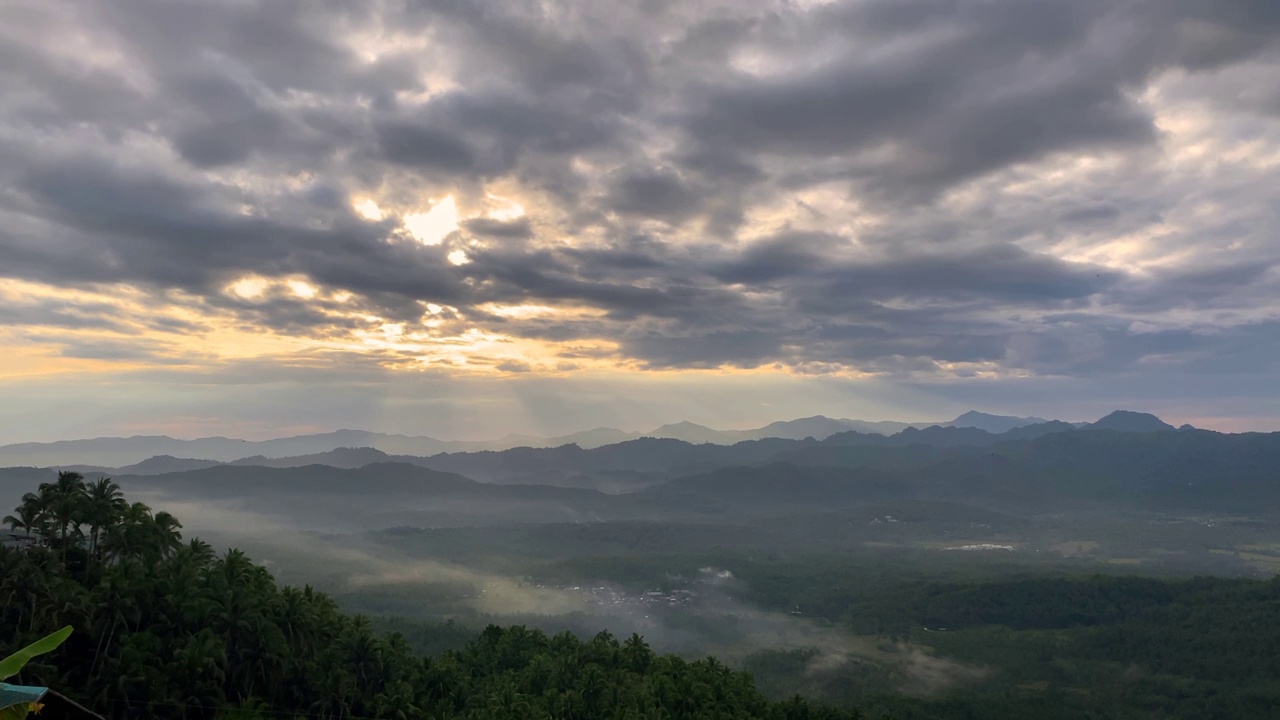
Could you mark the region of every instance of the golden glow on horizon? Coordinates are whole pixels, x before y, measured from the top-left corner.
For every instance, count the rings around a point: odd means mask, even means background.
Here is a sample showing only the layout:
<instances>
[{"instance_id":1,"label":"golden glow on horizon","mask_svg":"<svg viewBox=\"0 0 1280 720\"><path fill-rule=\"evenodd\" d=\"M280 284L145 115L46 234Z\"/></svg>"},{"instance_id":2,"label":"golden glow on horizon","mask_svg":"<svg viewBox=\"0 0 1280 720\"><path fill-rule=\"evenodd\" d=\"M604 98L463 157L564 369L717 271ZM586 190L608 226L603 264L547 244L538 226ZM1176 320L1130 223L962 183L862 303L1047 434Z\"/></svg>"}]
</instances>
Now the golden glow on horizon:
<instances>
[{"instance_id":1,"label":"golden glow on horizon","mask_svg":"<svg viewBox=\"0 0 1280 720\"><path fill-rule=\"evenodd\" d=\"M85 310L95 308L121 320L119 326L73 328L38 325L20 327L1 337L7 352L0 364L0 382L27 377L118 373L123 371L176 369L211 370L240 361L266 361L282 367L320 367L354 363L397 371L445 370L460 375L641 373L654 378L789 376L821 375L846 378L873 378L879 374L828 363L768 363L752 368L663 368L625 357L617 341L587 338L561 342L515 337L469 323L459 309L423 302L424 318L417 323L387 320L360 310L341 308L355 298L349 291L328 294L304 280L249 277L228 285L261 298L282 293L304 298L319 312L334 318L335 324L307 332L265 328L209 307L201 299L172 292L161 298L129 286L102 287L92 290L73 290L24 281L0 281L0 299L16 307L57 300ZM481 312L515 320L588 319L604 312L590 306L482 305ZM939 366L940 370L966 376L991 377L1003 373L997 367ZM98 346L110 350L100 357L91 356ZM83 350L87 357L73 357Z\"/></svg>"},{"instance_id":2,"label":"golden glow on horizon","mask_svg":"<svg viewBox=\"0 0 1280 720\"><path fill-rule=\"evenodd\" d=\"M0 362L0 382L26 381L49 376L94 374L98 372L141 369L145 364L82 358L70 358L59 355L59 347L49 344L36 344L15 333L6 331L0 333L0 346L4 347L3 358Z\"/></svg>"},{"instance_id":3,"label":"golden glow on horizon","mask_svg":"<svg viewBox=\"0 0 1280 720\"><path fill-rule=\"evenodd\" d=\"M34 324L10 329L0 336L7 353L0 362L0 380L73 373L86 374L162 368L215 369L223 363L248 360L268 360L285 366L326 364L326 353L349 363L364 355L369 363L390 369L413 370L447 367L451 372L489 374L529 370L549 374L592 369L602 371L619 369L616 343L588 340L560 343L510 337L483 329L446 313L457 314L458 309L424 302L424 321L416 324L387 320L356 309L342 309L356 297L347 290L329 295L305 280L249 276L228 284L226 292L234 297L264 299L277 293L309 301L317 312L332 316L336 325L307 332L266 329L210 308L199 299L175 293L159 298L130 286L72 290L26 281L0 280L0 301L17 308L55 301L84 312L84 327L64 327ZM589 308L558 309L531 305L486 307L484 311L512 318L582 316L599 311ZM102 347L119 351L98 357L70 357L62 353L89 352ZM109 315L116 325L94 324L91 310ZM353 320L362 326L353 330L344 327Z\"/></svg>"}]
</instances>

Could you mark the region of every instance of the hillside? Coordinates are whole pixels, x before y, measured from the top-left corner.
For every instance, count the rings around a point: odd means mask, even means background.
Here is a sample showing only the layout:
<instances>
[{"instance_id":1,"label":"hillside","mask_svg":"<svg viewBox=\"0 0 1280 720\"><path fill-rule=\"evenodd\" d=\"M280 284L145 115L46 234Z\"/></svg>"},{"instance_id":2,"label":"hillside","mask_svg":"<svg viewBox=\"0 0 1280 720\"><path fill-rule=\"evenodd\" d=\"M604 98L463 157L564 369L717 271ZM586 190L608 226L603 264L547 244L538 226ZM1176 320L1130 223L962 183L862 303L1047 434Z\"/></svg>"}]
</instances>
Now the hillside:
<instances>
[{"instance_id":1,"label":"hillside","mask_svg":"<svg viewBox=\"0 0 1280 720\"><path fill-rule=\"evenodd\" d=\"M681 478L644 490L642 494L677 498L684 497L690 502L713 500L735 505L763 505L767 506L800 505L832 507L909 496L913 489L890 474L865 468L853 469L799 466L785 463L773 463L765 466L722 468L705 474Z\"/></svg>"}]
</instances>

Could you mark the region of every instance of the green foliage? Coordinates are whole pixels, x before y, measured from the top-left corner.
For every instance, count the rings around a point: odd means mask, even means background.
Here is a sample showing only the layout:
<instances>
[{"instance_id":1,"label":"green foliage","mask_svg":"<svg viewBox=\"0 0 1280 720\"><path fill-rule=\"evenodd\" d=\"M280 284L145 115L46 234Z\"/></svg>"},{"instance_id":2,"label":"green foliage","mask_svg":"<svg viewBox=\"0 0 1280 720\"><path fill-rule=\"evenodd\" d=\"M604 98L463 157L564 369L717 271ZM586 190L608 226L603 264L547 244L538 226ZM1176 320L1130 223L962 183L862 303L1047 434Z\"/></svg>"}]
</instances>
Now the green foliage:
<instances>
[{"instance_id":1,"label":"green foliage","mask_svg":"<svg viewBox=\"0 0 1280 720\"><path fill-rule=\"evenodd\" d=\"M840 563L838 559L810 558L775 564L730 564L760 604L782 609L801 601L806 609L853 632L926 646L938 655L986 671L981 677L924 697L911 697L912 683L878 676L864 664L853 663L827 673L814 673L805 651L761 653L746 660L763 693L776 697L798 689L814 699L858 706L869 716L947 720L954 718L1249 718L1280 717L1280 685L1273 670L1280 661L1280 581L1204 577L1181 579L1093 575L1072 576L984 574L970 568L967 576L933 569L928 580L903 567L896 580L877 575L873 565Z\"/></svg>"},{"instance_id":2,"label":"green foliage","mask_svg":"<svg viewBox=\"0 0 1280 720\"><path fill-rule=\"evenodd\" d=\"M23 500L32 535L41 541L26 549L0 549L0 645L20 646L64 624L76 630L47 665L32 661L21 670L22 677L56 688L110 718L209 720L213 718L527 718L534 717L643 719L757 718L761 720L831 720L860 717L856 712L814 707L798 699L772 703L758 692L749 677L710 658L693 662L655 654L638 635L621 642L604 632L586 641L568 633L552 635L522 627L489 627L456 650L431 658L416 654L412 646L433 646L429 635L378 634L369 618L341 613L333 600L310 587L279 587L268 572L235 548L218 555L199 539L184 543L173 516L124 500L113 485L89 485L66 472ZM449 628L445 643L456 646L457 628Z\"/></svg>"},{"instance_id":3,"label":"green foliage","mask_svg":"<svg viewBox=\"0 0 1280 720\"><path fill-rule=\"evenodd\" d=\"M3 708L0 708L0 720L26 720L31 713L38 710L36 703L20 703Z\"/></svg>"},{"instance_id":4,"label":"green foliage","mask_svg":"<svg viewBox=\"0 0 1280 720\"><path fill-rule=\"evenodd\" d=\"M0 680L5 680L17 674L34 657L51 652L61 645L71 634L73 630L69 625L23 648L0 661Z\"/></svg>"},{"instance_id":5,"label":"green foliage","mask_svg":"<svg viewBox=\"0 0 1280 720\"><path fill-rule=\"evenodd\" d=\"M0 682L17 674L34 658L54 651L70 636L73 630L69 625L36 641L5 658L0 659ZM0 708L0 720L23 720L40 709L40 704L35 702L20 702Z\"/></svg>"}]
</instances>

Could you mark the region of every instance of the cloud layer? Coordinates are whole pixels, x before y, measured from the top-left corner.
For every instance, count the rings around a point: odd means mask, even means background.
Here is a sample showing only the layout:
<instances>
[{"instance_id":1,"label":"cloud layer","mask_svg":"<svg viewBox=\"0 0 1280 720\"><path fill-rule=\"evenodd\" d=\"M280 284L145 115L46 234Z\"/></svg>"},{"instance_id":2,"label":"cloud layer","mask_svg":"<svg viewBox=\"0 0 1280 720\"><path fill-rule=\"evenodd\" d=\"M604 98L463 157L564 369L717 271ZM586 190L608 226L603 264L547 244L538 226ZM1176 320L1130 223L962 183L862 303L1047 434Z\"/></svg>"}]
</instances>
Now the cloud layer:
<instances>
[{"instance_id":1,"label":"cloud layer","mask_svg":"<svg viewBox=\"0 0 1280 720\"><path fill-rule=\"evenodd\" d=\"M0 367L0 383L24 382L37 375L182 371L231 375L248 363L351 374L378 372L557 376L575 372L762 371L922 384L1021 378L1070 381L1143 375L1272 378L1280 373L1280 217L1273 190L1280 180L1280 6L1268 0L850 0L846 2L363 2L17 1L6 4L0 38L0 335L13 351Z\"/></svg>"}]
</instances>

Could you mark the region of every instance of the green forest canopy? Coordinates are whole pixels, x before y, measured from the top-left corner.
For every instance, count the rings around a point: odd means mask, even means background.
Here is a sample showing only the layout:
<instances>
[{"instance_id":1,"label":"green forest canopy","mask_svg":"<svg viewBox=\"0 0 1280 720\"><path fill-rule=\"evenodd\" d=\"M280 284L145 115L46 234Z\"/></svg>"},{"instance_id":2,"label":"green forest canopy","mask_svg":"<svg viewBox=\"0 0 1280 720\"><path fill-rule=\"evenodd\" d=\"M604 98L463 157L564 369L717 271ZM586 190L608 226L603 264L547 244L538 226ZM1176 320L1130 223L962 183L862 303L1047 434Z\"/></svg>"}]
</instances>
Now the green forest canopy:
<instances>
[{"instance_id":1,"label":"green forest canopy","mask_svg":"<svg viewBox=\"0 0 1280 720\"><path fill-rule=\"evenodd\" d=\"M1280 581L1201 577L1182 580L1034 572L985 576L968 571L915 573L893 561L830 555L731 564L752 604L781 611L803 604L806 616L853 634L894 638L984 671L980 678L925 696L903 696L904 687L872 665L853 663L829 673L814 673L810 651L763 651L743 662L751 677L710 658L694 662L656 654L636 635L622 642L603 632L588 640L518 627L468 630L344 614L330 597L311 588L279 587L269 573L235 549L218 556L201 540L183 541L177 519L125 499L109 479L89 484L71 472L27 495L5 523L32 543L24 549L0 548L0 655L67 624L76 630L61 650L34 660L17 680L51 686L112 718L308 717L313 718L830 718L883 717L907 720L1034 718L1205 718L1280 717ZM648 578L673 560L648 556L609 567ZM772 701L799 692L830 707L799 699ZM426 658L412 648L432 648Z\"/></svg>"},{"instance_id":2,"label":"green forest canopy","mask_svg":"<svg viewBox=\"0 0 1280 720\"><path fill-rule=\"evenodd\" d=\"M765 700L745 673L733 671L711 657L695 662L655 654L638 635L621 642L604 632L585 642L568 633L550 637L536 629L489 627L463 649L437 658L416 657L401 634L377 635L366 617L343 614L331 599L309 587L279 587L269 573L235 548L220 555L199 539L184 541L176 517L126 500L111 479L88 483L77 473L64 472L32 493L3 522L32 543L0 550L0 647L19 647L65 624L76 630L61 649L28 665L19 678L54 687L111 718L214 718L219 717L408 718L756 718L778 720L857 718L858 712L811 706L799 697L781 703Z\"/></svg>"}]
</instances>

